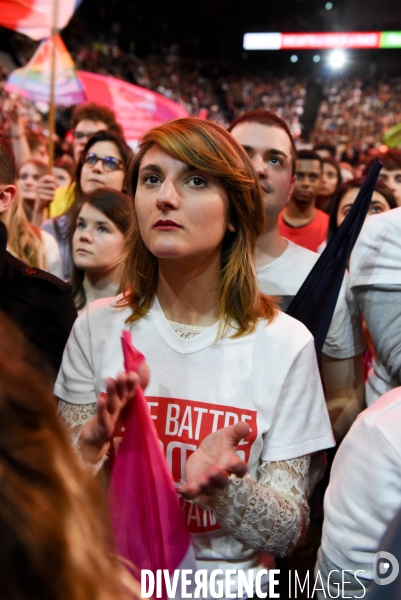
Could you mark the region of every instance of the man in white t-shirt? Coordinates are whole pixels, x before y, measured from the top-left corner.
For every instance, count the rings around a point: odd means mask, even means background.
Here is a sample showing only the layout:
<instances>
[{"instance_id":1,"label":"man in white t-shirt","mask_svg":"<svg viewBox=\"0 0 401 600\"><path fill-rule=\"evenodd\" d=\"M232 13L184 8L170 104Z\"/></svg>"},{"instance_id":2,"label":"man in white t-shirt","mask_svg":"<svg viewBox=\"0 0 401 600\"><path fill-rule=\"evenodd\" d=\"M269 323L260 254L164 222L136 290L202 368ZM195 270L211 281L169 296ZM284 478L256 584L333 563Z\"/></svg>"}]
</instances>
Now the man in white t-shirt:
<instances>
[{"instance_id":1,"label":"man in white t-shirt","mask_svg":"<svg viewBox=\"0 0 401 600\"><path fill-rule=\"evenodd\" d=\"M318 598L336 597L361 598L365 596L363 588L368 588L374 577L374 556L378 549L380 540L400 506L401 500L401 439L400 432L401 410L401 388L397 388L384 395L372 406L361 413L341 445L333 463L329 485L324 500L325 517L323 526L322 543L318 556L317 570L330 593L318 594ZM348 571L345 575L344 584L341 571Z\"/></svg>"},{"instance_id":2,"label":"man in white t-shirt","mask_svg":"<svg viewBox=\"0 0 401 600\"><path fill-rule=\"evenodd\" d=\"M266 230L257 243L256 254L257 273L261 289L264 293L278 297L282 311L286 309L320 256L280 236L278 225L279 216L292 194L296 178L295 172L296 150L294 142L286 123L276 115L264 110L257 110L243 114L232 123L229 129L234 137L244 148L252 160L263 192L267 219ZM363 373L362 354L365 346L362 332L360 315L351 295L346 274L323 350L321 361L321 369L329 412L335 435L339 441L345 435L357 415L364 408Z\"/></svg>"},{"instance_id":3,"label":"man in white t-shirt","mask_svg":"<svg viewBox=\"0 0 401 600\"><path fill-rule=\"evenodd\" d=\"M370 370L366 387L366 401L369 406L382 395L401 384L401 234L401 207L366 220L351 256L350 273L351 288L359 308L365 320L377 353Z\"/></svg>"}]
</instances>

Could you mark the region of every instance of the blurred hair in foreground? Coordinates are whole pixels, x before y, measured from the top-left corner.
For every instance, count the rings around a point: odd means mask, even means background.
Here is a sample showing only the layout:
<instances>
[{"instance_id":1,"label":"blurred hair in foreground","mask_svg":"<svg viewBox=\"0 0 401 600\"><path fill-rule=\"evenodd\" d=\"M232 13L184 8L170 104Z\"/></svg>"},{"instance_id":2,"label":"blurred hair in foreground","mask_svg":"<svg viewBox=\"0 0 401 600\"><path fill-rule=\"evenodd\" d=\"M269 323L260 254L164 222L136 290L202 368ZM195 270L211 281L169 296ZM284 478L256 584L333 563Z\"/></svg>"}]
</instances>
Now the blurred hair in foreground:
<instances>
[{"instance_id":1,"label":"blurred hair in foreground","mask_svg":"<svg viewBox=\"0 0 401 600\"><path fill-rule=\"evenodd\" d=\"M137 585L112 553L112 545L103 498L97 483L81 464L70 443L65 426L57 414L57 406L48 381L38 374L33 357L35 352L27 343L18 329L1 312L0 317L0 565L1 597L11 600L128 600L136 596Z\"/></svg>"}]
</instances>

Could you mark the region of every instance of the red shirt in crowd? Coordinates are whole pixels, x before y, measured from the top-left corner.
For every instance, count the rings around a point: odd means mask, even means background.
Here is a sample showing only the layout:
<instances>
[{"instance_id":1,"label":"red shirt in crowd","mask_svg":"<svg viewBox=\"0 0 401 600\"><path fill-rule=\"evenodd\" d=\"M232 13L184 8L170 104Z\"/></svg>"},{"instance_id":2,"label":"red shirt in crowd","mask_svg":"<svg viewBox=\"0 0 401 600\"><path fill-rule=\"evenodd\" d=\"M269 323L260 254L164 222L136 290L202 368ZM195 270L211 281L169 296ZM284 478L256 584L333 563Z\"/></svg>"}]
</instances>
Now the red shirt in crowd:
<instances>
[{"instance_id":1,"label":"red shirt in crowd","mask_svg":"<svg viewBox=\"0 0 401 600\"><path fill-rule=\"evenodd\" d=\"M286 223L283 218L281 212L279 216L279 231L280 235L303 247L316 252L321 243L326 240L329 222L329 216L321 210L317 209L315 218L304 226L294 227Z\"/></svg>"}]
</instances>

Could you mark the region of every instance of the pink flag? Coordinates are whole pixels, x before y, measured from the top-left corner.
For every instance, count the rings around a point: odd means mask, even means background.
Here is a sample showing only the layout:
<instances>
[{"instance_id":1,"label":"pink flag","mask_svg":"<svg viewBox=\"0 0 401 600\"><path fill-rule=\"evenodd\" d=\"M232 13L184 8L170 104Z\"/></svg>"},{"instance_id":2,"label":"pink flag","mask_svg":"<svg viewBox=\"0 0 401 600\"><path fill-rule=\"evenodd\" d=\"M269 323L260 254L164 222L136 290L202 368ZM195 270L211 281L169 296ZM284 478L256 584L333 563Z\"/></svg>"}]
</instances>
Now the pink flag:
<instances>
[{"instance_id":1,"label":"pink flag","mask_svg":"<svg viewBox=\"0 0 401 600\"><path fill-rule=\"evenodd\" d=\"M190 537L170 472L143 393L139 388L125 421L125 430L114 465L109 498L117 553L132 563L139 569L147 569L155 575L157 570L167 570L177 589L169 591L169 597L180 598L180 577L172 578L176 569L190 569L194 572L196 568ZM122 338L125 371L136 371L145 357L131 344L131 332L123 331ZM166 587L163 583L160 590L164 599L167 597Z\"/></svg>"},{"instance_id":2,"label":"pink flag","mask_svg":"<svg viewBox=\"0 0 401 600\"><path fill-rule=\"evenodd\" d=\"M53 14L53 3L58 1L57 16L57 27L59 30L65 27L82 0L0 0L0 25L24 34L36 40L40 40L49 37L51 34Z\"/></svg>"},{"instance_id":3,"label":"pink flag","mask_svg":"<svg viewBox=\"0 0 401 600\"><path fill-rule=\"evenodd\" d=\"M170 120L188 116L187 111L180 104L153 91L113 77L78 70L78 75L83 85L87 100L112 108L116 114L119 122L123 128L125 137L130 144L136 142L150 129Z\"/></svg>"}]
</instances>

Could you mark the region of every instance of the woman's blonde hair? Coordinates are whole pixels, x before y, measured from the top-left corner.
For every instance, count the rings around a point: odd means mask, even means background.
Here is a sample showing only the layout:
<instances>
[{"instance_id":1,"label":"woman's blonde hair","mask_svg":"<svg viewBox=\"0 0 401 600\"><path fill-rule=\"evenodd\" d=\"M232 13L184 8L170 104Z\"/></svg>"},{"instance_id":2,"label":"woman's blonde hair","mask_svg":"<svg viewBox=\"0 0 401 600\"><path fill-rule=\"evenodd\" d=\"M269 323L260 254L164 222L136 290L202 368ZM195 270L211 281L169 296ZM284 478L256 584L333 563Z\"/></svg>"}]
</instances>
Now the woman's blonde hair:
<instances>
[{"instance_id":1,"label":"woman's blonde hair","mask_svg":"<svg viewBox=\"0 0 401 600\"><path fill-rule=\"evenodd\" d=\"M139 586L133 580L114 554L102 493L92 475L83 468L69 442L66 427L57 413L57 406L49 384L38 372L34 349L26 344L20 332L4 315L0 315L0 565L1 597L10 599L27 598L34 600L132 600Z\"/></svg>"},{"instance_id":2,"label":"woman's blonde hair","mask_svg":"<svg viewBox=\"0 0 401 600\"><path fill-rule=\"evenodd\" d=\"M236 229L234 233L227 231L223 243L221 259L221 273L218 300L219 317L222 324L218 335L223 335L229 325L238 330L233 337L252 332L256 328L259 317L271 321L276 315L276 306L272 299L262 294L259 290L254 263L255 240L263 233L265 220L261 188L251 162L245 151L226 130L214 123L196 118L185 118L171 121L147 132L140 142L137 154L130 159L125 186L130 194L135 197L141 161L151 147L156 146L174 158L217 177L227 192L229 200L229 219ZM156 293L158 282L158 261L145 245L140 234L137 216L134 210L133 222L128 234L122 287L124 296L120 304L128 306L133 310L127 322L133 322L144 316L148 311Z\"/></svg>"},{"instance_id":3,"label":"woman's blonde hair","mask_svg":"<svg viewBox=\"0 0 401 600\"><path fill-rule=\"evenodd\" d=\"M11 206L2 215L2 221L6 224L8 235L8 240L7 247L10 253L30 266L46 269L46 256L44 244L40 229L34 226L30 223L23 207L23 201L20 192L17 190L17 197Z\"/></svg>"}]
</instances>

